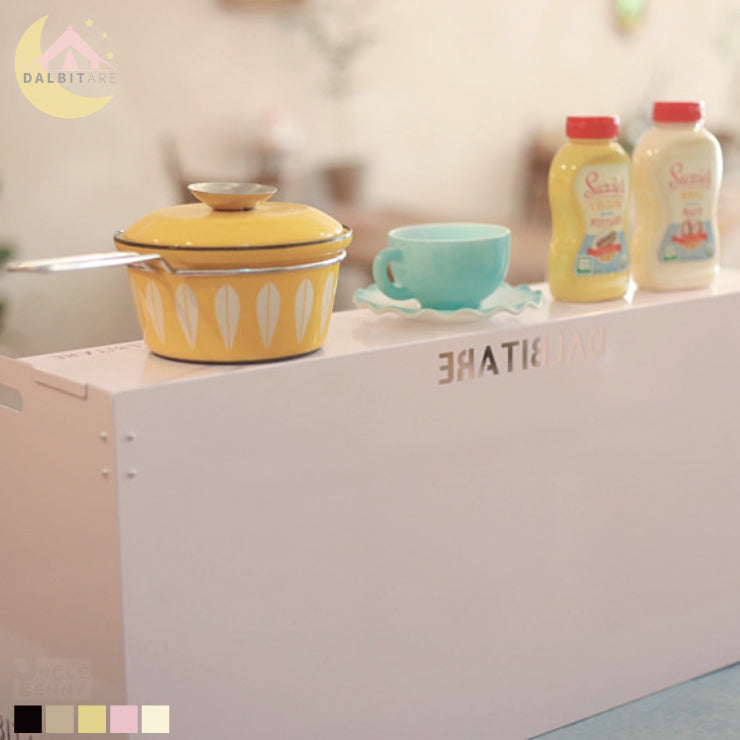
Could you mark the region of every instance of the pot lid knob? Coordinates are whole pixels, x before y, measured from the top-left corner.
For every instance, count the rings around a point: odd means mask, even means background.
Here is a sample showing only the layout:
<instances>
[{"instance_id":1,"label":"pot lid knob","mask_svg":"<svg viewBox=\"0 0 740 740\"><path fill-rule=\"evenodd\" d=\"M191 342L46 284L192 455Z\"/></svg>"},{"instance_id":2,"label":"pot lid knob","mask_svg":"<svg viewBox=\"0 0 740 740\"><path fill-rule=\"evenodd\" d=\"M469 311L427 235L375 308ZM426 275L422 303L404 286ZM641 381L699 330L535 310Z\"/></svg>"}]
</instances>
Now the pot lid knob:
<instances>
[{"instance_id":1,"label":"pot lid knob","mask_svg":"<svg viewBox=\"0 0 740 740\"><path fill-rule=\"evenodd\" d=\"M188 190L199 200L215 210L229 211L252 210L273 196L278 191L275 187L252 183L216 182L205 182L188 185Z\"/></svg>"}]
</instances>

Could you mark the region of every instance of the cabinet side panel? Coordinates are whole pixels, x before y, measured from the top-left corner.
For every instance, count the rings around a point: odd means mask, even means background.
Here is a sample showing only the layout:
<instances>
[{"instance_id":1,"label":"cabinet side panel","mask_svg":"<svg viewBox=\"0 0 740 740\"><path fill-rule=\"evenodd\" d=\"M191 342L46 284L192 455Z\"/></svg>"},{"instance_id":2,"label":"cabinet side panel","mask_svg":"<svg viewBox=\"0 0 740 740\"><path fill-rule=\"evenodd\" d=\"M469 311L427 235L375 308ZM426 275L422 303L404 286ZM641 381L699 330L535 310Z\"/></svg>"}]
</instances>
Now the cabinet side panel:
<instances>
[{"instance_id":1,"label":"cabinet side panel","mask_svg":"<svg viewBox=\"0 0 740 740\"><path fill-rule=\"evenodd\" d=\"M0 381L13 405L0 404L0 704L0 716L12 718L14 704L119 703L124 697L120 580L115 499L115 440L110 397L86 386L53 388L54 378L38 375L25 363L0 357Z\"/></svg>"}]
</instances>

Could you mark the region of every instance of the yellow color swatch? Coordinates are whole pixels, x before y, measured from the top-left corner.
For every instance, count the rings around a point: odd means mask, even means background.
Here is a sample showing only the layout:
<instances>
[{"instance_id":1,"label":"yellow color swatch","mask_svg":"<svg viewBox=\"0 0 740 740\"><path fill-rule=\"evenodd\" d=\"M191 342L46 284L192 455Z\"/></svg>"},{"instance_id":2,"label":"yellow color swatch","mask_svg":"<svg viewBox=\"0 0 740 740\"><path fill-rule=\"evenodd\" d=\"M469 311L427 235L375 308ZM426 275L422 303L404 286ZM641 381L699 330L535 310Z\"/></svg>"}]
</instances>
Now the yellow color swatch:
<instances>
[{"instance_id":1,"label":"yellow color swatch","mask_svg":"<svg viewBox=\"0 0 740 740\"><path fill-rule=\"evenodd\" d=\"M107 707L104 705L78 705L78 733L106 733Z\"/></svg>"}]
</instances>

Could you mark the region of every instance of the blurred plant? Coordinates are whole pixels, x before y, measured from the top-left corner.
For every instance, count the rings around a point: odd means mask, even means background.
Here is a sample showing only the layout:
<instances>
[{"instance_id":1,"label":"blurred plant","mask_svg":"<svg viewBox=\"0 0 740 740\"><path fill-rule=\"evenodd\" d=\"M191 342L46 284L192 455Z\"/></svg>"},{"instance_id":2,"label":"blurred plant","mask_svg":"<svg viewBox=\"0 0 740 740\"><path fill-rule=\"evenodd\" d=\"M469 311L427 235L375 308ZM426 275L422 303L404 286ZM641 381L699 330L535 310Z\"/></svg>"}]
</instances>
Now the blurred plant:
<instances>
[{"instance_id":1,"label":"blurred plant","mask_svg":"<svg viewBox=\"0 0 740 740\"><path fill-rule=\"evenodd\" d=\"M337 102L345 100L354 92L354 68L363 50L372 45L376 40L376 34L367 24L367 12L373 6L371 0L311 0L297 19L317 53L324 59L327 67L326 93Z\"/></svg>"},{"instance_id":2,"label":"blurred plant","mask_svg":"<svg viewBox=\"0 0 740 740\"><path fill-rule=\"evenodd\" d=\"M353 97L357 91L356 68L362 53L376 42L377 35L369 18L375 0L308 0L293 20L306 35L309 42L325 65L326 73L324 90L334 108L329 117L332 133L331 138L333 153L324 173L330 194L336 200L345 201L357 199L365 166L359 143L357 117Z\"/></svg>"}]
</instances>

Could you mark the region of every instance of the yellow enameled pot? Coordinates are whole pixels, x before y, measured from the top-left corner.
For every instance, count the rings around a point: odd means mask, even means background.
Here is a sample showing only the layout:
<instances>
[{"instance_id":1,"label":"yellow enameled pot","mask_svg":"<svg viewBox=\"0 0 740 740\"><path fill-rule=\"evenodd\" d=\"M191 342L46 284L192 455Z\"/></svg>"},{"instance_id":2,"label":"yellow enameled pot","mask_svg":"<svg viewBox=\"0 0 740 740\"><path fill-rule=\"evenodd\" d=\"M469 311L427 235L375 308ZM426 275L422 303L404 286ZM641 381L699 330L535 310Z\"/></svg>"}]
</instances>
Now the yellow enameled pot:
<instances>
[{"instance_id":1,"label":"yellow enameled pot","mask_svg":"<svg viewBox=\"0 0 740 740\"><path fill-rule=\"evenodd\" d=\"M134 302L146 344L155 353L172 359L202 362L253 362L304 355L321 347L327 335L341 261L351 241L352 231L325 213L305 205L267 201L277 190L262 185L231 183L200 183L189 188L203 202L169 207L154 211L114 236L117 253L84 256L16 264L10 269L53 271L127 263Z\"/></svg>"},{"instance_id":2,"label":"yellow enameled pot","mask_svg":"<svg viewBox=\"0 0 740 740\"><path fill-rule=\"evenodd\" d=\"M351 240L351 231L327 214L305 205L267 201L276 189L262 186L221 183L202 183L189 188L203 202L169 207L154 211L114 236L115 245L120 251L160 255L164 260L134 265L129 271L133 296L146 343L155 353L175 359L214 362L237 362L266 360L306 354L319 348L325 340L333 304L340 263Z\"/></svg>"}]
</instances>

